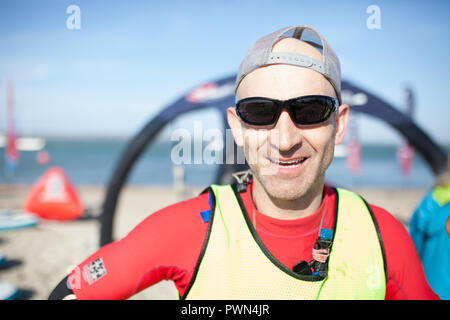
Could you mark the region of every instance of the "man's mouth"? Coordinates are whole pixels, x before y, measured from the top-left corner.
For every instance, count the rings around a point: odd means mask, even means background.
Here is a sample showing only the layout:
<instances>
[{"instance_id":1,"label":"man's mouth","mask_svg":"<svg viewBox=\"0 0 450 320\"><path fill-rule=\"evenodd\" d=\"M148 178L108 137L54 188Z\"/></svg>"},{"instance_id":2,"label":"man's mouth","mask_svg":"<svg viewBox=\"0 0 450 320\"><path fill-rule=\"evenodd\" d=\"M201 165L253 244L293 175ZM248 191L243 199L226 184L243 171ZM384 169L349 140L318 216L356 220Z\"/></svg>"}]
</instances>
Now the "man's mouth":
<instances>
[{"instance_id":1,"label":"man's mouth","mask_svg":"<svg viewBox=\"0 0 450 320\"><path fill-rule=\"evenodd\" d=\"M303 163L307 158L305 157L301 157L303 158L299 158L287 160L273 159L268 159L274 164L284 168L293 168L301 166Z\"/></svg>"}]
</instances>

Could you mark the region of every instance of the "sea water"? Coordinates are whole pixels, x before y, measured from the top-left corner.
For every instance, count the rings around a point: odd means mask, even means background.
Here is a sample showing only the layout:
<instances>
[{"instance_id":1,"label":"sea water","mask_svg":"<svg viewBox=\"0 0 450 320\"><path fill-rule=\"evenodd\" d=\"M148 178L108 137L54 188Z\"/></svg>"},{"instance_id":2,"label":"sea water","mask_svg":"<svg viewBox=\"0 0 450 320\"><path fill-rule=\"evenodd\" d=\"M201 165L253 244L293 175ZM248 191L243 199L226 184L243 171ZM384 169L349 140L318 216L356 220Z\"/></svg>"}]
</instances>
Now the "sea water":
<instances>
[{"instance_id":1,"label":"sea water","mask_svg":"<svg viewBox=\"0 0 450 320\"><path fill-rule=\"evenodd\" d=\"M50 163L43 165L36 161L37 152L20 152L20 161L13 176L7 176L4 170L0 170L0 183L34 183L50 166L59 166L65 171L72 183L79 184L104 185L108 183L128 143L124 140L47 140L45 149L50 155ZM382 187L427 188L433 184L434 176L432 171L420 155L416 152L410 173L407 177L402 174L400 164L396 156L397 147L381 145L363 145L359 174L352 173L347 166L345 157L336 157L327 171L326 181L336 186L349 187L369 186ZM171 151L175 143L171 141L160 141L149 146L142 154L131 170L127 183L132 184L163 185L172 185L174 181L173 170L174 164L171 158ZM184 177L186 185L207 186L214 182L218 164L184 164ZM0 169L5 168L3 147L0 151Z\"/></svg>"}]
</instances>

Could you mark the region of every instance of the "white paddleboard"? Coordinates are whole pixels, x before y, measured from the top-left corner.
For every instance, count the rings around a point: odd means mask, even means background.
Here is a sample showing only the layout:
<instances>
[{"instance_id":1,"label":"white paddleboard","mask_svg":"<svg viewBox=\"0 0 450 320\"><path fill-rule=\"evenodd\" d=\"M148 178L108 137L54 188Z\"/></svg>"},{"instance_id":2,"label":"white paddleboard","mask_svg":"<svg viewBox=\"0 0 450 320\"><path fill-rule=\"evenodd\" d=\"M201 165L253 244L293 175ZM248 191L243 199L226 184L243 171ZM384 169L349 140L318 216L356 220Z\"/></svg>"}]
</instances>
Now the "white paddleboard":
<instances>
[{"instance_id":1,"label":"white paddleboard","mask_svg":"<svg viewBox=\"0 0 450 320\"><path fill-rule=\"evenodd\" d=\"M18 295L19 291L18 290L13 284L6 282L0 282L0 300L11 300L15 299Z\"/></svg>"},{"instance_id":2,"label":"white paddleboard","mask_svg":"<svg viewBox=\"0 0 450 320\"><path fill-rule=\"evenodd\" d=\"M12 230L16 229L25 228L31 227L37 225L39 221L38 217L32 214L21 211L16 211L4 210L0 212L0 231Z\"/></svg>"}]
</instances>

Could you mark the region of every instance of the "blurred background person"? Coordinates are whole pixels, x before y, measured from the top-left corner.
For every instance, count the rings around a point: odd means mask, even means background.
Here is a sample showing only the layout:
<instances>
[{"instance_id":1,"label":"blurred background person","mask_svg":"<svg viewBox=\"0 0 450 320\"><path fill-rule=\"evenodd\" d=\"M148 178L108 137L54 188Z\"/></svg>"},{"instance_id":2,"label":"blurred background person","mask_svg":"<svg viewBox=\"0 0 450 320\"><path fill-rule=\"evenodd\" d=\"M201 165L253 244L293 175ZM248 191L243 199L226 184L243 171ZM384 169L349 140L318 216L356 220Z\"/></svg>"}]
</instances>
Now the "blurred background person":
<instances>
[{"instance_id":1,"label":"blurred background person","mask_svg":"<svg viewBox=\"0 0 450 320\"><path fill-rule=\"evenodd\" d=\"M449 157L446 171L436 177L435 185L428 191L415 211L410 221L410 233L424 267L425 274L430 285L437 294L443 299L450 300L450 157Z\"/></svg>"}]
</instances>

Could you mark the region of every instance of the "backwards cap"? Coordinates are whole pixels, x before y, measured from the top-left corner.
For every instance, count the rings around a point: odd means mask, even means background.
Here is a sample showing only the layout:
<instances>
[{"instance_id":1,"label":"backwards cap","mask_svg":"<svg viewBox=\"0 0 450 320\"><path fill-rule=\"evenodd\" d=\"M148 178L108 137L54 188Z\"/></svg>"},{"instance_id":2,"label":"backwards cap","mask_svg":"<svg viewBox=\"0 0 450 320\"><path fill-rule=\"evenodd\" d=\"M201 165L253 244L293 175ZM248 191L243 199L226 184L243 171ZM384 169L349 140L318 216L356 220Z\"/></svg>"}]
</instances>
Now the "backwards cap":
<instances>
[{"instance_id":1,"label":"backwards cap","mask_svg":"<svg viewBox=\"0 0 450 320\"><path fill-rule=\"evenodd\" d=\"M336 92L339 101L341 104L341 73L339 60L332 49L321 35L311 27L304 25L283 28L261 38L254 43L241 63L237 75L235 86L235 93L243 78L252 71L260 67L275 64L285 64L294 65L311 69L323 74L333 86ZM286 52L272 52L273 46L280 38L295 38L304 41L313 46L321 52L323 61L319 61L308 56L296 53Z\"/></svg>"}]
</instances>

